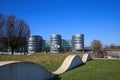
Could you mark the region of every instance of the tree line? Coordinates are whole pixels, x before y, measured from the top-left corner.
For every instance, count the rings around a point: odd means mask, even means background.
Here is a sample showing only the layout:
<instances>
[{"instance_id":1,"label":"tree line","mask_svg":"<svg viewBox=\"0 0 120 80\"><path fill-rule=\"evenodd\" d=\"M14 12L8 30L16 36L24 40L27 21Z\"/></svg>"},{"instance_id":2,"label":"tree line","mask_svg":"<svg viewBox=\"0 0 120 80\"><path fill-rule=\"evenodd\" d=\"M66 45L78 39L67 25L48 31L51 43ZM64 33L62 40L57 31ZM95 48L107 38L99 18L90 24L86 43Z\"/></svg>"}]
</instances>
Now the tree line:
<instances>
[{"instance_id":1,"label":"tree line","mask_svg":"<svg viewBox=\"0 0 120 80\"><path fill-rule=\"evenodd\" d=\"M24 20L16 18L15 16L10 14L11 15L8 15L0 14L0 48L3 47L9 49L10 49L12 55L13 55L15 50L17 49L24 48L27 43L27 41L30 35L30 29L28 25ZM93 40L91 43L90 49L94 51L95 51L96 54L104 50L105 49L120 49L120 46L116 46L115 44L111 44L110 46L105 45L104 48L102 42L99 40Z\"/></svg>"},{"instance_id":2,"label":"tree line","mask_svg":"<svg viewBox=\"0 0 120 80\"><path fill-rule=\"evenodd\" d=\"M15 50L25 46L28 38L30 35L30 29L28 25L24 20L16 18L15 16L10 14L11 15L6 15L0 14L0 46L5 47L6 47L11 50L11 54L13 55Z\"/></svg>"}]
</instances>

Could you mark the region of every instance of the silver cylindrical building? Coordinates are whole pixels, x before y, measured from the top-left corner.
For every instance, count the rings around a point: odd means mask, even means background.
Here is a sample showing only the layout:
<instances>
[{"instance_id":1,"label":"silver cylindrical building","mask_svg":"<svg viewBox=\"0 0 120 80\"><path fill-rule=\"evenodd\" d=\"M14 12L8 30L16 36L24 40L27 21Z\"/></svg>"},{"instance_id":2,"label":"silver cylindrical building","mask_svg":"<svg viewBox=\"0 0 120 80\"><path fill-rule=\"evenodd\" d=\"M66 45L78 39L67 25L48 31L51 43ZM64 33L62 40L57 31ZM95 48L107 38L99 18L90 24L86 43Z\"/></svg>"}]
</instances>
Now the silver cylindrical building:
<instances>
[{"instance_id":1,"label":"silver cylindrical building","mask_svg":"<svg viewBox=\"0 0 120 80\"><path fill-rule=\"evenodd\" d=\"M42 42L43 40L41 36L37 35L32 35L34 36L30 36L28 40L28 53L33 53L42 51L42 45L43 43Z\"/></svg>"},{"instance_id":2,"label":"silver cylindrical building","mask_svg":"<svg viewBox=\"0 0 120 80\"><path fill-rule=\"evenodd\" d=\"M73 51L75 52L84 51L84 35L82 34L76 34L72 36L72 41Z\"/></svg>"},{"instance_id":3,"label":"silver cylindrical building","mask_svg":"<svg viewBox=\"0 0 120 80\"><path fill-rule=\"evenodd\" d=\"M57 34L52 34L50 37L51 47L50 48L50 52L55 53L59 53L61 49L61 35Z\"/></svg>"}]
</instances>

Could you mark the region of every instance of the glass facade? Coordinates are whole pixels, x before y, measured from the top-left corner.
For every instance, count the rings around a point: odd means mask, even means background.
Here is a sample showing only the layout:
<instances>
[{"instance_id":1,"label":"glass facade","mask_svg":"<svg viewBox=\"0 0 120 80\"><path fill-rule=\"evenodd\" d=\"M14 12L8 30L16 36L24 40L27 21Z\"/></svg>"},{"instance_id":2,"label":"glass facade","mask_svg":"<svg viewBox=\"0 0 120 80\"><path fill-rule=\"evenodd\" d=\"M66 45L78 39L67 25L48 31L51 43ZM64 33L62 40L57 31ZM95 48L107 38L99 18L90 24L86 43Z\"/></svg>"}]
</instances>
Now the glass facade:
<instances>
[{"instance_id":1,"label":"glass facade","mask_svg":"<svg viewBox=\"0 0 120 80\"><path fill-rule=\"evenodd\" d=\"M41 36L35 36L37 35L33 36L30 36L28 42L28 52L31 53L39 52L44 51L53 53L66 52L75 52L84 51L84 35L82 34L76 34L72 36L72 39L63 39L62 40L61 35L57 34L53 34L50 36L50 40L43 40Z\"/></svg>"},{"instance_id":2,"label":"glass facade","mask_svg":"<svg viewBox=\"0 0 120 80\"><path fill-rule=\"evenodd\" d=\"M68 52L72 51L72 41L69 39L62 39L62 51L64 52Z\"/></svg>"}]
</instances>

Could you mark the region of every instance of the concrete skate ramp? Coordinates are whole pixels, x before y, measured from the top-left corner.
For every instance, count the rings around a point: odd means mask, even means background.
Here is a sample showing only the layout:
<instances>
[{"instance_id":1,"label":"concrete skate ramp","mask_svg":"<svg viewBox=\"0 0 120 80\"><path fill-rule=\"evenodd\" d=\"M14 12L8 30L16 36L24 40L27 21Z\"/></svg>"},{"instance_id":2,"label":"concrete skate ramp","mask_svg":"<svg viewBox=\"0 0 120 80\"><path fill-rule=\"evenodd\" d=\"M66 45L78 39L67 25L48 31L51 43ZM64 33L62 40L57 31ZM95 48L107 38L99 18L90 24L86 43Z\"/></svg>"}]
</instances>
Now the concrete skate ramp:
<instances>
[{"instance_id":1,"label":"concrete skate ramp","mask_svg":"<svg viewBox=\"0 0 120 80\"><path fill-rule=\"evenodd\" d=\"M66 71L78 66L83 64L83 62L79 56L77 55L69 55L64 61L62 65L60 66L61 67L52 73L58 75L64 73Z\"/></svg>"},{"instance_id":2,"label":"concrete skate ramp","mask_svg":"<svg viewBox=\"0 0 120 80\"><path fill-rule=\"evenodd\" d=\"M89 53L84 53L83 58L82 56L82 61L85 63L93 58L91 56Z\"/></svg>"},{"instance_id":3,"label":"concrete skate ramp","mask_svg":"<svg viewBox=\"0 0 120 80\"><path fill-rule=\"evenodd\" d=\"M50 72L47 71L49 70L47 70L41 66L30 62L22 62L10 61L6 61L4 62L0 62L0 80L47 80L54 77L55 75Z\"/></svg>"}]
</instances>

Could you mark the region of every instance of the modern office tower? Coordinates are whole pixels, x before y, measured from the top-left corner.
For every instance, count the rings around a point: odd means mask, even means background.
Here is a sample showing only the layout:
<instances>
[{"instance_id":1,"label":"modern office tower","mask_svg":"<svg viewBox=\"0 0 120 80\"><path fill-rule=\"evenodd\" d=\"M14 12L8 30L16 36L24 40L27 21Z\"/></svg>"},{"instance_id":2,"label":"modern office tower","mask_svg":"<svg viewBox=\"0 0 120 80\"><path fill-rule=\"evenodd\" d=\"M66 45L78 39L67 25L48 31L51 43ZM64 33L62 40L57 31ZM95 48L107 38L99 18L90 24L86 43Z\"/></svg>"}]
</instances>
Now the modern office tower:
<instances>
[{"instance_id":1,"label":"modern office tower","mask_svg":"<svg viewBox=\"0 0 120 80\"><path fill-rule=\"evenodd\" d=\"M84 35L82 34L76 34L72 36L72 40L73 52L74 52L84 51Z\"/></svg>"},{"instance_id":2,"label":"modern office tower","mask_svg":"<svg viewBox=\"0 0 120 80\"><path fill-rule=\"evenodd\" d=\"M28 40L28 52L30 53L41 52L42 50L42 46L43 42L42 44L43 40L42 37L38 35L32 35L34 36L30 36Z\"/></svg>"},{"instance_id":3,"label":"modern office tower","mask_svg":"<svg viewBox=\"0 0 120 80\"><path fill-rule=\"evenodd\" d=\"M51 43L50 48L50 52L55 53L59 53L61 49L61 35L57 34L52 34L50 37L50 41Z\"/></svg>"}]
</instances>

